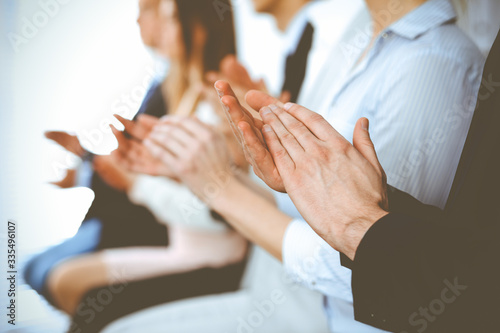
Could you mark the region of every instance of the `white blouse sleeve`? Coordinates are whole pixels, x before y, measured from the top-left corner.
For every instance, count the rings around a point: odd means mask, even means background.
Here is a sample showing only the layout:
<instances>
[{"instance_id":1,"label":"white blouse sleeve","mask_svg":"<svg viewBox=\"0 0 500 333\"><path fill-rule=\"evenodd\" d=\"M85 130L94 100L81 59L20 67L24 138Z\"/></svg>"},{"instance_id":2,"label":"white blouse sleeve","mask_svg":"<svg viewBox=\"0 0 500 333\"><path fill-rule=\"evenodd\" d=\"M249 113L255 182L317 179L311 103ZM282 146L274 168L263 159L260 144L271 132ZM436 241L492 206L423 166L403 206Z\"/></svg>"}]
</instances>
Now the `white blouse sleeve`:
<instances>
[{"instance_id":1,"label":"white blouse sleeve","mask_svg":"<svg viewBox=\"0 0 500 333\"><path fill-rule=\"evenodd\" d=\"M128 195L131 201L136 204L141 205L149 209L159 222L169 225L175 225L218 232L227 230L227 226L223 223L217 220L212 216L210 208L198 198L185 186L167 178L163 177L156 177L145 175L139 175L136 180Z\"/></svg>"}]
</instances>

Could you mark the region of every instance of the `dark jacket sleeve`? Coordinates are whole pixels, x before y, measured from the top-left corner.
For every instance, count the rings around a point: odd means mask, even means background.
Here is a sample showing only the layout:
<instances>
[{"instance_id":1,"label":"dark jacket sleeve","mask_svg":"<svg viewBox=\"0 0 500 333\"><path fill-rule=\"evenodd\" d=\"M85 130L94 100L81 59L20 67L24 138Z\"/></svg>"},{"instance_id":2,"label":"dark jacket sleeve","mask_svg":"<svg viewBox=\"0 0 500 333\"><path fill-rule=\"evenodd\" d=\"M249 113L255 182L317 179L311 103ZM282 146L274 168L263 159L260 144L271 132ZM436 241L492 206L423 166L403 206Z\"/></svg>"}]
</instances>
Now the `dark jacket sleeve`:
<instances>
[{"instance_id":1,"label":"dark jacket sleeve","mask_svg":"<svg viewBox=\"0 0 500 333\"><path fill-rule=\"evenodd\" d=\"M357 250L354 263L344 259L342 263L351 267L355 315L356 319L370 325L394 332L499 332L500 268L500 156L499 152L500 142L500 88L500 39L498 35L485 67L477 105L445 211L425 205L408 195L393 188L389 189L390 214L374 224L365 235Z\"/></svg>"},{"instance_id":2,"label":"dark jacket sleeve","mask_svg":"<svg viewBox=\"0 0 500 333\"><path fill-rule=\"evenodd\" d=\"M498 246L494 246L493 235L498 236L498 230L489 230L471 234L469 230L447 227L448 224L438 223L397 213L391 213L372 225L359 246L352 267L353 273L352 280L355 314L357 320L385 330L398 332L493 332L494 327L498 329L495 311L498 311L499 282L498 265Z\"/></svg>"}]
</instances>

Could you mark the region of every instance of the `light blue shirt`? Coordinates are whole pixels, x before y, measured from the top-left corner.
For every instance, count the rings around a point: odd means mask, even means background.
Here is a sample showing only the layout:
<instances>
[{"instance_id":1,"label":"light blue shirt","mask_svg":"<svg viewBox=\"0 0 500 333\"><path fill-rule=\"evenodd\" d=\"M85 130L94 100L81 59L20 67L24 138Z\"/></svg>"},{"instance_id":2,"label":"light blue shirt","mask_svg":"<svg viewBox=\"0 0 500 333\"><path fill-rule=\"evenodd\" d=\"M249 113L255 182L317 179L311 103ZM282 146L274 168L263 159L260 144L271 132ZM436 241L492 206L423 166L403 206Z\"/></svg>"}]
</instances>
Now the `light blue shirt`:
<instances>
[{"instance_id":1,"label":"light blue shirt","mask_svg":"<svg viewBox=\"0 0 500 333\"><path fill-rule=\"evenodd\" d=\"M358 63L358 59L368 45L370 37L360 30L360 36L348 42L339 44L346 59L345 70L340 80L333 84L332 91L320 113L345 137L351 141L355 123L361 116L370 119L370 132L381 163L388 175L388 183L426 203L441 207L445 205L458 164L473 113L480 82L484 58L472 41L455 25L456 13L449 0L429 0L383 31L377 39L364 59ZM351 272L340 264L339 254L325 243L303 220L297 219L291 223L286 232L283 244L283 256L285 267L291 277L310 288L322 292L325 296L325 309L332 332L376 332L381 331L354 321L351 285Z\"/></svg>"}]
</instances>

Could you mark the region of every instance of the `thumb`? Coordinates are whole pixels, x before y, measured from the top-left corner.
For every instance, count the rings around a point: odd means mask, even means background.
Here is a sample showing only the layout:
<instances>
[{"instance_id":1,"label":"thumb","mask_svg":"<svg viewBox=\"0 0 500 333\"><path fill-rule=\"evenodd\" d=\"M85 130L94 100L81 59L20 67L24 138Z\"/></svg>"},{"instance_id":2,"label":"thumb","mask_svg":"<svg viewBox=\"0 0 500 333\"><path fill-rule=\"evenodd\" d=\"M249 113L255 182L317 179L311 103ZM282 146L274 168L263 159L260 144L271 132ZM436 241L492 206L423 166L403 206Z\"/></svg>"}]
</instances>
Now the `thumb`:
<instances>
[{"instance_id":1,"label":"thumb","mask_svg":"<svg viewBox=\"0 0 500 333\"><path fill-rule=\"evenodd\" d=\"M360 118L357 122L354 130L353 139L353 144L356 149L372 164L374 168L380 171L383 171L377 156L374 145L370 137L369 130L369 122L367 118Z\"/></svg>"}]
</instances>

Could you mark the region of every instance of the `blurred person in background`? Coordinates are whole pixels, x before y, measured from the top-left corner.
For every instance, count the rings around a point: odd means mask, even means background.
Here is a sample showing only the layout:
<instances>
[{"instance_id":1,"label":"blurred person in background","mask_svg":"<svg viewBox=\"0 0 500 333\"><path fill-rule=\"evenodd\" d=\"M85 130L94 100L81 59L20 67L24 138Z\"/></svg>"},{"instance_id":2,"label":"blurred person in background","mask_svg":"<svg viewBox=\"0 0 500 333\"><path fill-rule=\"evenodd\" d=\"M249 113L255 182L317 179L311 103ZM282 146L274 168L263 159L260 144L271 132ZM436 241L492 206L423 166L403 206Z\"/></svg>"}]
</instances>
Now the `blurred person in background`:
<instances>
[{"instance_id":1,"label":"blurred person in background","mask_svg":"<svg viewBox=\"0 0 500 333\"><path fill-rule=\"evenodd\" d=\"M150 306L196 296L233 291L238 288L245 264L247 241L232 229L216 214L164 168L149 173L163 177L139 175L137 168L123 170L119 172L107 172L107 165L95 159L94 167L109 185L126 193L132 202L148 208L161 223L169 227L169 246L147 246L106 249L67 260L51 271L48 287L55 304L74 318L71 331L88 332L97 332L112 320ZM173 117L194 115L213 129L220 136L227 137L231 160L244 174L248 167L240 147L232 135L231 129L220 109L218 99L205 96L205 75L210 71L219 71L219 64L223 58L236 53L234 29L232 15L221 21L211 2L206 0L161 0L159 10L161 36L158 51L169 60L169 71L160 88L167 108L163 111ZM138 143L159 118L141 114L135 122L118 117L126 126L128 136L134 144L125 149L131 154L140 154L141 163L151 162L147 165L149 172L156 162ZM91 302L110 290L120 290L102 310L92 315L87 312L93 307ZM121 159L117 151L106 157L121 169L126 168L128 163ZM140 219L135 227L141 229ZM115 233L119 237L119 226ZM198 133L202 138L205 133Z\"/></svg>"},{"instance_id":2,"label":"blurred person in background","mask_svg":"<svg viewBox=\"0 0 500 333\"><path fill-rule=\"evenodd\" d=\"M207 297L158 307L134 315L133 319L120 321L110 326L110 330L135 332L139 330L197 332L202 327L204 332L216 332L236 330L244 332L256 328L258 332L328 332L326 321L321 308L321 295L294 284L285 274L280 263L258 248L252 253L245 278L242 291L225 295ZM325 72L333 73L340 70L334 62L326 61L325 50L319 43L317 31L321 29L314 20L311 14L320 1L283 1L277 0L263 1L255 0L254 5L258 12L272 14L278 27L282 32L285 47L282 54L285 64L280 75L283 81L280 99L284 101L295 100L313 106L317 103L313 96L331 90L332 79L328 83L322 78ZM207 78L211 82L218 78L227 78L242 95L247 89L267 90L262 81L253 81L246 70L233 55L223 60L220 73L208 73ZM256 327L248 317L255 311L255 303L274 295L275 290L283 294L287 301L276 306L272 316ZM273 206L278 202L280 209L299 219L299 214L287 196L274 192L272 197L265 189L254 186L249 186ZM337 15L347 15L353 18L350 28L364 27L369 21L369 17L364 6L359 2L358 6L345 6L339 3ZM144 164L140 153L133 154L128 145L136 145L134 139L123 145L125 155L129 154L130 164L139 167ZM238 179L248 185L253 181L238 174ZM196 127L195 133L206 131L195 122L190 125ZM339 49L335 47L326 51L338 57ZM224 145L217 145L216 151L225 151ZM224 154L221 153L220 160L225 161ZM181 318L192 318L188 322ZM312 84L316 89L310 89ZM248 212L243 214L250 216Z\"/></svg>"},{"instance_id":3,"label":"blurred person in background","mask_svg":"<svg viewBox=\"0 0 500 333\"><path fill-rule=\"evenodd\" d=\"M128 246L168 246L167 230L164 225L160 225L149 211L143 207L133 204L122 191L123 184L108 185L110 176L117 175L126 175L129 182L130 178L125 168L121 167L108 156L100 156L91 154L82 147L77 137L68 133L51 131L46 133L46 137L54 141L83 160L78 170L68 170L65 178L55 184L63 188L67 188L75 186L85 186L91 188L94 192L95 198L78 231L75 236L59 245L53 247L31 259L27 264L24 271L24 278L31 287L53 304L53 300L47 286L50 275L63 261L81 254L93 252L101 249ZM139 0L139 14L137 19L143 44L154 51L158 49L160 41L160 24L158 14L159 0ZM142 104L138 113L159 117L165 114L165 104L160 82L154 81ZM95 170L94 165L100 167Z\"/></svg>"}]
</instances>

